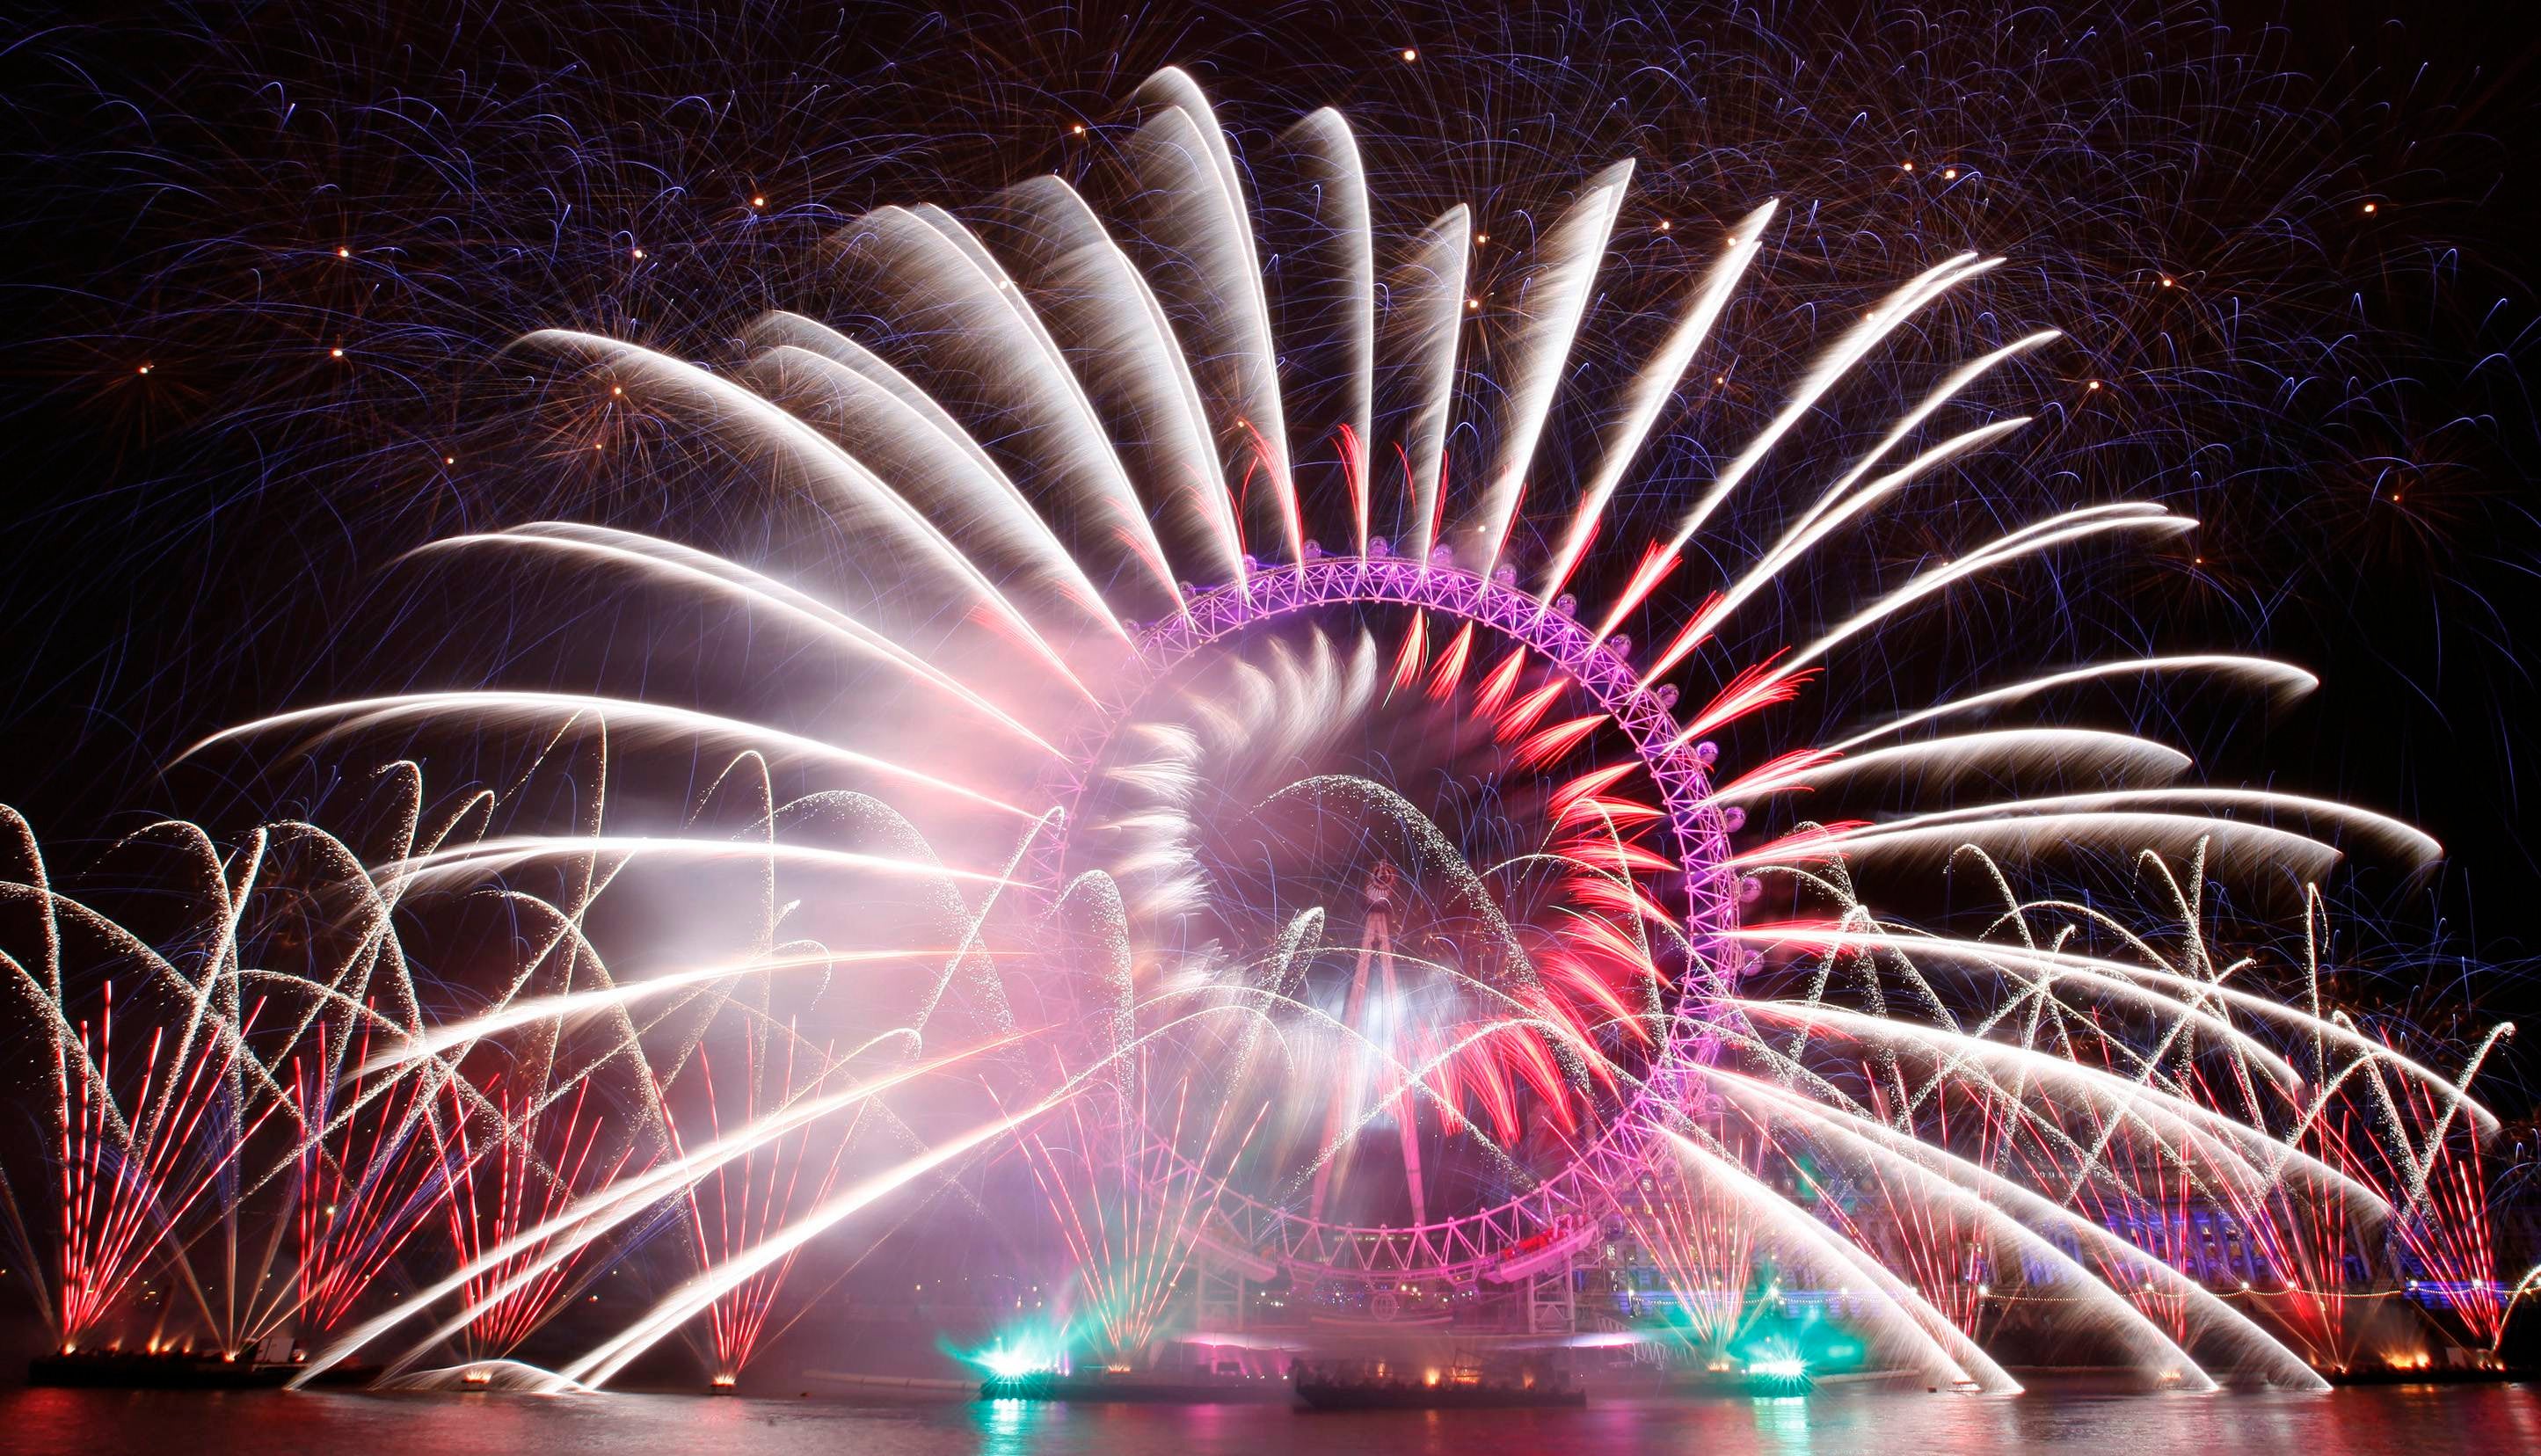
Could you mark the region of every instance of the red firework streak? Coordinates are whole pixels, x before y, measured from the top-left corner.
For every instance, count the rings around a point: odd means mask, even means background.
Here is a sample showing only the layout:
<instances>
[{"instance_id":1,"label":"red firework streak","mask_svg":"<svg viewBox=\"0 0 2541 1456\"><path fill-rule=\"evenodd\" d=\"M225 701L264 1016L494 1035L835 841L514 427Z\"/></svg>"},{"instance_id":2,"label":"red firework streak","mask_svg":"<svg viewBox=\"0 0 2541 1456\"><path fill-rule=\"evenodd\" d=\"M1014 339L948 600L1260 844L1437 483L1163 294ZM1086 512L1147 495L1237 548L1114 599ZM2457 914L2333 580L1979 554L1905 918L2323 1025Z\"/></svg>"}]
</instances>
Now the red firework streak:
<instances>
[{"instance_id":1,"label":"red firework streak","mask_svg":"<svg viewBox=\"0 0 2541 1456\"><path fill-rule=\"evenodd\" d=\"M1991 1250L1982 1230L1948 1201L1932 1200L1890 1182L1884 1163L1873 1162L1870 1185L1886 1217L1888 1266L1902 1274L1924 1299L1973 1339L1986 1312L1992 1274ZM2004 1122L1980 1103L1964 1118L1975 1126L1975 1145L1960 1155L1990 1168L2001 1150ZM1947 1089L1933 1096L1931 1128L1919 1136L1936 1146L1952 1147ZM1876 1117L1893 1126L1888 1089L1871 1068L1864 1066ZM1833 1199L1821 1203L1858 1246L1871 1247L1873 1243Z\"/></svg>"},{"instance_id":2,"label":"red firework streak","mask_svg":"<svg viewBox=\"0 0 2541 1456\"><path fill-rule=\"evenodd\" d=\"M614 1183L631 1156L631 1144L610 1162L593 1157L604 1120L588 1103L591 1081L585 1076L565 1095L541 1087L519 1092L499 1074L482 1088L492 1110L464 1105L454 1084L445 1155L453 1170L443 1207L455 1256L462 1265L473 1263L518 1234L550 1220L585 1193ZM531 1243L478 1272L459 1291L467 1305L493 1300L469 1324L466 1337L476 1357L499 1356L517 1347L570 1297L595 1249L586 1242L498 1298L494 1291L551 1258L557 1238L571 1236L568 1229Z\"/></svg>"},{"instance_id":3,"label":"red firework streak","mask_svg":"<svg viewBox=\"0 0 2541 1456\"><path fill-rule=\"evenodd\" d=\"M369 1073L372 1017L365 1017L361 1036L351 1049L355 1073L341 1082L315 1058L292 1058L287 1086L302 1129L295 1190L296 1306L304 1331L323 1332L335 1327L394 1263L414 1233L430 1225L429 1207L445 1197L449 1170L441 1154L444 1139L430 1120L437 1107L424 1079L409 1072Z\"/></svg>"},{"instance_id":4,"label":"red firework streak","mask_svg":"<svg viewBox=\"0 0 2541 1456\"><path fill-rule=\"evenodd\" d=\"M2413 1080L2404 1081L2399 1105L2428 1140L2416 1159L2424 1170L2413 1180L2397 1165L2390 1200L2398 1214L2392 1231L2399 1246L2449 1306L2478 1346L2494 1346L2500 1338L2505 1312L2504 1292L2498 1286L2482 1160L2477 1137L2457 1117L2447 1124L2439 1116L2431 1092ZM2403 1163L2410 1157L2404 1146L2385 1149L2386 1160L2395 1151Z\"/></svg>"},{"instance_id":5,"label":"red firework streak","mask_svg":"<svg viewBox=\"0 0 2541 1456\"><path fill-rule=\"evenodd\" d=\"M1198 1246L1198 1238L1228 1189L1228 1172L1249 1146L1270 1105L1261 1104L1242 1132L1230 1141L1232 1104L1222 1100L1194 1158L1181 1153L1191 1084L1187 1078L1177 1084L1172 1120L1159 1141L1134 1117L1116 1129L1089 1128L1084 1114L1086 1096L1073 1097L1068 1104L1076 1146L1056 1149L1038 1131L1023 1138L1023 1149L1078 1274L1078 1288L1087 1305L1067 1315L1068 1334L1087 1324L1111 1359L1132 1354L1150 1344ZM1124 1138L1140 1144L1134 1151L1115 1147ZM1222 1146L1229 1149L1217 1171L1210 1171Z\"/></svg>"},{"instance_id":6,"label":"red firework streak","mask_svg":"<svg viewBox=\"0 0 2541 1456\"><path fill-rule=\"evenodd\" d=\"M2220 1180L2221 1203L2244 1235L2245 1259L2254 1271L2244 1280L2256 1305L2298 1342L2314 1364L2343 1369L2352 1362L2347 1316L2350 1297L2346 1258L2355 1237L2345 1200L2335 1197L2298 1197L2281 1178L2254 1192L2241 1180ZM2328 1108L2296 1141L2297 1147L2352 1175L2362 1175L2346 1136L2347 1109ZM2261 1120L2258 1100L2237 1057L2234 1066L2253 1123ZM2203 1074L2193 1078L2189 1088L2197 1101L2222 1109ZM2206 1263L2210 1269L2228 1263L2225 1250L2209 1249ZM2296 1117L2302 1108L2281 1089Z\"/></svg>"},{"instance_id":7,"label":"red firework streak","mask_svg":"<svg viewBox=\"0 0 2541 1456\"><path fill-rule=\"evenodd\" d=\"M814 1136L827 1123L802 1125L746 1150L688 1188L690 1224L702 1267L709 1268L747 1253L829 1196L864 1113L861 1106L825 1151L812 1145ZM729 1385L754 1358L800 1254L799 1248L718 1296L708 1310L714 1380ZM743 1038L743 1127L748 1127L817 1089L825 1075L806 1086L795 1081L795 1026L788 1022L782 1068L768 1067L763 1038L755 1035ZM696 1058L712 1137L725 1134L710 1057L701 1046ZM674 1157L686 1155L678 1130L665 1109ZM829 1048L820 1055L825 1068L833 1065Z\"/></svg>"},{"instance_id":8,"label":"red firework streak","mask_svg":"<svg viewBox=\"0 0 2541 1456\"><path fill-rule=\"evenodd\" d=\"M1656 1187L1644 1192L1631 1208L1633 1224L1643 1248L1660 1273L1686 1320L1681 1339L1694 1350L1723 1355L1759 1309L1751 1308L1747 1296L1755 1250L1757 1221L1733 1200L1706 1187L1694 1188L1678 1169L1652 1174ZM1744 1167L1748 1161L1732 1146L1729 1154Z\"/></svg>"},{"instance_id":9,"label":"red firework streak","mask_svg":"<svg viewBox=\"0 0 2541 1456\"><path fill-rule=\"evenodd\" d=\"M262 1001L254 1004L234 1037L206 1037L195 1055L180 1057L168 1048L167 1027L154 1028L132 1096L118 1099L113 1088L113 985L107 982L94 1044L86 1021L79 1025L80 1072L75 1077L55 1050L64 1110L60 1127L59 1333L66 1347L74 1347L107 1317L138 1276L163 1262L173 1276L184 1280L225 1350L236 1352L232 1334L215 1315L185 1257L186 1239L180 1227L236 1171L243 1146L279 1105L270 1101L251 1120L243 1120L232 1076ZM142 1109L138 1118L126 1118L126 1103Z\"/></svg>"}]
</instances>

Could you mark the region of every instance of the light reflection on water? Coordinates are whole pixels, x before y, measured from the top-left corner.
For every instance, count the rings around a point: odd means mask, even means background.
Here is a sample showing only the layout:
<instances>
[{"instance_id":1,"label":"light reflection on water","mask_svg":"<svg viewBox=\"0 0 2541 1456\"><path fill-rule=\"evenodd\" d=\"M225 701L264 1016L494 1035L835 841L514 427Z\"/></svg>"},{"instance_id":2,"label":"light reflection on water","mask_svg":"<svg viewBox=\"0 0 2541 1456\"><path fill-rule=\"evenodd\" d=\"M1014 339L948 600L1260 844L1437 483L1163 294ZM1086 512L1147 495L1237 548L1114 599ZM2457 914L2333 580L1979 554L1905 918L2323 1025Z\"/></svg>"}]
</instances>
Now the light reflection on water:
<instances>
[{"instance_id":1,"label":"light reflection on water","mask_svg":"<svg viewBox=\"0 0 2541 1456\"><path fill-rule=\"evenodd\" d=\"M2116 1395L2039 1391L2011 1400L1856 1391L1772 1399L1599 1403L1584 1411L1419 1413L1320 1416L1274 1408L1061 1407L1017 1402L888 1404L633 1394L560 1398L492 1395L376 1396L336 1392L207 1394L29 1390L0 1392L0 1451L74 1451L103 1456L566 1456L636 1451L644 1456L1210 1456L1214 1453L1422 1453L1426 1456L1508 1456L1564 1450L1611 1452L1847 1452L2124 1451L2141 1456L2178 1450L2294 1452L2301 1456L2428 1456L2440 1451L2541 1452L2541 1388L2484 1387L2356 1389L2329 1394Z\"/></svg>"}]
</instances>

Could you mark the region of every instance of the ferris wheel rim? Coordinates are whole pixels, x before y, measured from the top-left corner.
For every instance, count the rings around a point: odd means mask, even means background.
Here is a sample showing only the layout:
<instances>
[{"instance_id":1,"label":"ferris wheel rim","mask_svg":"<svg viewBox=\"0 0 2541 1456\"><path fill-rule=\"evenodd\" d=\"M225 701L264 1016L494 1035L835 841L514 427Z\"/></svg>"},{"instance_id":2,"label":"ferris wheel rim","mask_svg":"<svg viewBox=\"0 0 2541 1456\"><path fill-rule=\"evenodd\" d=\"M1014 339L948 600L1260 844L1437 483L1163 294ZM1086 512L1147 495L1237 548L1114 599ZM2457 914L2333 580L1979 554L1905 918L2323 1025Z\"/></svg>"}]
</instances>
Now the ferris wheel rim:
<instances>
[{"instance_id":1,"label":"ferris wheel rim","mask_svg":"<svg viewBox=\"0 0 2541 1456\"><path fill-rule=\"evenodd\" d=\"M1293 1271L1353 1279L1460 1277L1481 1273L1510 1253L1468 1235L1556 1227L1559 1207L1577 1217L1598 1217L1649 1157L1652 1103L1672 1103L1679 1090L1664 1073L1685 1057L1707 1061L1716 1050L1687 1010L1734 982L1742 951L1726 938L1737 916L1736 876L1729 866L1728 822L1711 799L1707 765L1673 717L1673 690L1644 686L1631 665L1626 641L1593 632L1573 616L1567 599L1541 600L1518 589L1510 567L1486 576L1455 564L1444 546L1424 560L1392 555L1380 540L1363 555L1331 555L1310 545L1303 561L1260 566L1238 582L1185 588L1175 613L1136 631L1134 668L1080 724L1053 769L1046 769L1035 800L1057 809L1055 828L1036 837L1021 877L1053 901L1063 887L1069 835L1093 768L1137 703L1171 672L1211 645L1270 621L1323 610L1385 605L1436 612L1486 628L1541 655L1606 711L1659 790L1681 870L1687 943L1707 977L1689 966L1646 1079L1590 1141L1533 1189L1487 1207L1403 1227L1310 1218L1231 1187L1220 1191L1218 1220L1231 1208L1280 1236L1279 1263ZM1382 1271L1298 1252L1407 1244L1438 1255L1463 1246L1469 1254ZM1185 1166L1189 1160L1168 1145L1161 1149Z\"/></svg>"}]
</instances>

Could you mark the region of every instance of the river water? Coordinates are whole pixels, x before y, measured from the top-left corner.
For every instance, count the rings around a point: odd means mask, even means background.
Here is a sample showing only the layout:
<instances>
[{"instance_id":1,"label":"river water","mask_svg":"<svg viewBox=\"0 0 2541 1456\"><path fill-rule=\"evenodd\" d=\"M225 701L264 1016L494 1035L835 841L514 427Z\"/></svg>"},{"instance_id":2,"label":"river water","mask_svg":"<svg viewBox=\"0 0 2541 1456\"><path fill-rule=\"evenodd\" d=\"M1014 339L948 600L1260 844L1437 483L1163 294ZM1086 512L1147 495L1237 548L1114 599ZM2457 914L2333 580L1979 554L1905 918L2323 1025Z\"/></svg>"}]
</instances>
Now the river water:
<instances>
[{"instance_id":1,"label":"river water","mask_svg":"<svg viewBox=\"0 0 2541 1456\"><path fill-rule=\"evenodd\" d=\"M87 1453L91 1456L569 1456L621 1452L647 1456L970 1456L974 1453L1108 1456L1209 1456L1213 1453L1432 1453L1436 1456L1496 1456L1572 1451L1606 1453L1873 1452L1893 1456L1931 1452L2290 1453L2294 1456L2433 1456L2445 1452L2541 1453L2541 1386L2354 1388L2329 1394L2127 1395L2038 1392L2007 1399L1835 1389L1795 1398L1610 1402L1579 1411L1318 1415L1271 1407L1052 1406L956 1402L888 1403L627 1394L557 1398L511 1395L380 1395L335 1392L178 1393L19 1390L0 1392L0 1452Z\"/></svg>"}]
</instances>

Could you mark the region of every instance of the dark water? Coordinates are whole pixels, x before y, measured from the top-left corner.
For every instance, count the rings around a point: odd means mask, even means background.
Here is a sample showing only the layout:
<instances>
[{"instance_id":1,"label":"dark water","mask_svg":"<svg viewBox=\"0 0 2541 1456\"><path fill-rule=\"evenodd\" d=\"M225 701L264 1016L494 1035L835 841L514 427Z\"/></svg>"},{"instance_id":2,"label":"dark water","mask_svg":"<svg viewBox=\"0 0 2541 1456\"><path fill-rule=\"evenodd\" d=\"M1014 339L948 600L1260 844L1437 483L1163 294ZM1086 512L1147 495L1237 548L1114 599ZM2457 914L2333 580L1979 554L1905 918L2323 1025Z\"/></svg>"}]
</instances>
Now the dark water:
<instances>
[{"instance_id":1,"label":"dark water","mask_svg":"<svg viewBox=\"0 0 2541 1456\"><path fill-rule=\"evenodd\" d=\"M0 1452L93 1453L97 1456L577 1456L602 1452L659 1456L967 1456L971 1453L1084 1453L1088 1456L1208 1456L1212 1453L1433 1453L1437 1456L1511 1456L1547 1452L1876 1452L2068 1451L2332 1456L2541 1451L2541 1387L2366 1388L2314 1396L2244 1393L2214 1396L2041 1393L2003 1400L1862 1391L1775 1400L1622 1401L1569 1412L1401 1413L1318 1416L1273 1408L1065 1407L980 1403L872 1404L624 1394L557 1399L508 1395L210 1394L28 1390L0 1392Z\"/></svg>"}]
</instances>

